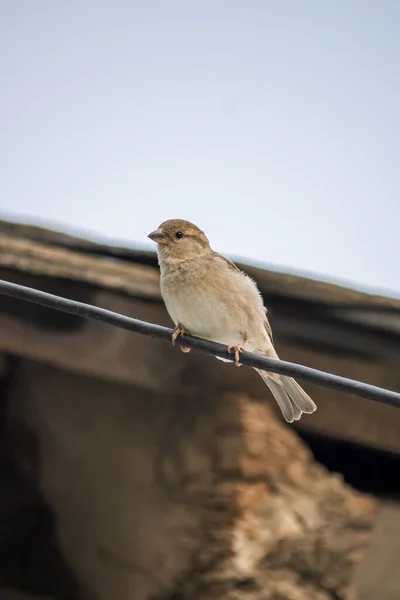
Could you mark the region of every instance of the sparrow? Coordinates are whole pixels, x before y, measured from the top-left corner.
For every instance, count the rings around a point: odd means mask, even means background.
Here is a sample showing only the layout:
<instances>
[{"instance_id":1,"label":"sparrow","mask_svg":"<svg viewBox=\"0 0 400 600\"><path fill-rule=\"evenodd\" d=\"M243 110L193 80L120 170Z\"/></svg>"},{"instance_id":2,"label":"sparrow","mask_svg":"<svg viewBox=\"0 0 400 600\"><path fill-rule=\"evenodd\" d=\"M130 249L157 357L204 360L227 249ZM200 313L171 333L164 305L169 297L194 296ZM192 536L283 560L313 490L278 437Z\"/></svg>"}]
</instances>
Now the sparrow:
<instances>
[{"instance_id":1,"label":"sparrow","mask_svg":"<svg viewBox=\"0 0 400 600\"><path fill-rule=\"evenodd\" d=\"M172 341L173 345L178 337L188 334L226 345L235 358L236 365L240 367L240 354L244 349L267 357L279 358L274 346L273 337L263 300L255 282L228 259L213 250L204 232L192 223L179 219L172 219L164 222L154 231L147 236L157 244L157 253L160 270L160 289L167 310L175 326ZM303 413L312 414L317 408L314 402L293 378L261 370L255 369L269 388L276 400L286 421L290 423L299 419ZM180 346L185 353L191 350L187 347ZM215 357L226 362L234 362L223 358Z\"/></svg>"}]
</instances>

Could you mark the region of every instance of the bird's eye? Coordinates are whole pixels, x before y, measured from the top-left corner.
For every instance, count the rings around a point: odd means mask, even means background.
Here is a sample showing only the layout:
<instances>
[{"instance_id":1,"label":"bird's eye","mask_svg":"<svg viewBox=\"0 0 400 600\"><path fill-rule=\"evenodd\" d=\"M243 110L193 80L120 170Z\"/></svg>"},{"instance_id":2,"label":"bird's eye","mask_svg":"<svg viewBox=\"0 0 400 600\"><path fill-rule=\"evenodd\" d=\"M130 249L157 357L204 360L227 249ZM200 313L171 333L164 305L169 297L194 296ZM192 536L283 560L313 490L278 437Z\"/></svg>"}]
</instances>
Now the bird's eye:
<instances>
[{"instance_id":1,"label":"bird's eye","mask_svg":"<svg viewBox=\"0 0 400 600\"><path fill-rule=\"evenodd\" d=\"M179 231L177 231L175 235L175 236L177 239L181 239L184 235L183 232Z\"/></svg>"}]
</instances>

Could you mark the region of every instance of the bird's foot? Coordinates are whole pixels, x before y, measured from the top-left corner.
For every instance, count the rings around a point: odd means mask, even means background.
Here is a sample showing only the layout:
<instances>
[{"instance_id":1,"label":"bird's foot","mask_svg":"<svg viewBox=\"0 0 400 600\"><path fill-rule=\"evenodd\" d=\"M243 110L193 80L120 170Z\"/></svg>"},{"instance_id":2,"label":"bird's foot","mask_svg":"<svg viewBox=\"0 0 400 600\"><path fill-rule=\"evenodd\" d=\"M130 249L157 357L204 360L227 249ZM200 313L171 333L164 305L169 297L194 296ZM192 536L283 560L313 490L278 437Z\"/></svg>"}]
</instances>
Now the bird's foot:
<instances>
[{"instance_id":1,"label":"bird's foot","mask_svg":"<svg viewBox=\"0 0 400 600\"><path fill-rule=\"evenodd\" d=\"M180 336L184 336L186 332L182 326L178 325L177 325L174 332L172 336L172 345L175 346L176 339ZM190 352L191 348L181 345L180 344L180 348L182 352L186 353Z\"/></svg>"},{"instance_id":2,"label":"bird's foot","mask_svg":"<svg viewBox=\"0 0 400 600\"><path fill-rule=\"evenodd\" d=\"M246 349L245 345L235 344L231 344L233 345L228 345L228 352L231 353L234 351L235 359L235 363L237 367L243 366L240 362L240 353L244 351Z\"/></svg>"}]
</instances>

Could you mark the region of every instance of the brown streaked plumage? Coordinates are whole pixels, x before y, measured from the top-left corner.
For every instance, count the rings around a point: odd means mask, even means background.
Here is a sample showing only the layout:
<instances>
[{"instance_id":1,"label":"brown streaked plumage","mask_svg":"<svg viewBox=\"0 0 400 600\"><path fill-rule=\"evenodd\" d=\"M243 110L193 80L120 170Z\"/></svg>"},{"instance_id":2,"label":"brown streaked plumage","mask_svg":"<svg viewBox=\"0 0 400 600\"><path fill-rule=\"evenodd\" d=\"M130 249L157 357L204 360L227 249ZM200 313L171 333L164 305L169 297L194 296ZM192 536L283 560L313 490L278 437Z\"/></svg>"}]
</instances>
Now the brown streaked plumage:
<instances>
[{"instance_id":1,"label":"brown streaked plumage","mask_svg":"<svg viewBox=\"0 0 400 600\"><path fill-rule=\"evenodd\" d=\"M157 251L160 268L160 282L161 292L168 312L175 325L175 331L172 340L174 344L177 337L186 333L224 344L235 354L235 363L239 366L240 352L245 349L262 355L279 358L274 347L271 329L261 295L254 281L226 258L213 251L205 234L196 225L184 220L175 219L164 222L154 231L148 237L157 243ZM299 419L303 413L311 414L317 409L316 405L295 380L289 377L255 369L260 375L273 394L286 420L292 422ZM182 350L188 352L189 348L180 346Z\"/></svg>"}]
</instances>

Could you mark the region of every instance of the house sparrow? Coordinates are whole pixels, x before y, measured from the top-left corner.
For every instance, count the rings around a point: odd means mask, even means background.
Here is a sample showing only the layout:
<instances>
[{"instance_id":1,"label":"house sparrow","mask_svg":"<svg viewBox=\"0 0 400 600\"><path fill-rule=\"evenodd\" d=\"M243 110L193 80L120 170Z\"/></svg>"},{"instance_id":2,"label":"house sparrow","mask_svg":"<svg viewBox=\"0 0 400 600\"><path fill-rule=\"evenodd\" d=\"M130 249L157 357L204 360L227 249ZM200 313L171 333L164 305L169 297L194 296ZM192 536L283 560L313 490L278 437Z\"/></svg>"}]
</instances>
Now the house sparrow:
<instances>
[{"instance_id":1,"label":"house sparrow","mask_svg":"<svg viewBox=\"0 0 400 600\"><path fill-rule=\"evenodd\" d=\"M160 269L160 281L161 293L168 312L175 325L175 330L171 340L174 344L179 335L189 334L226 345L229 351L234 353L236 366L240 366L240 352L246 349L255 353L275 358L279 358L274 348L271 328L267 318L261 295L254 281L229 260L213 251L205 234L195 225L185 220L173 219L164 222L153 232L147 236L157 243L157 252ZM300 419L302 413L312 414L317 408L313 401L293 378L256 369L274 396L287 422ZM189 348L181 346L182 350L188 352Z\"/></svg>"}]
</instances>

